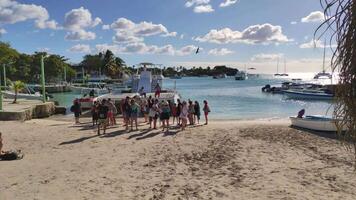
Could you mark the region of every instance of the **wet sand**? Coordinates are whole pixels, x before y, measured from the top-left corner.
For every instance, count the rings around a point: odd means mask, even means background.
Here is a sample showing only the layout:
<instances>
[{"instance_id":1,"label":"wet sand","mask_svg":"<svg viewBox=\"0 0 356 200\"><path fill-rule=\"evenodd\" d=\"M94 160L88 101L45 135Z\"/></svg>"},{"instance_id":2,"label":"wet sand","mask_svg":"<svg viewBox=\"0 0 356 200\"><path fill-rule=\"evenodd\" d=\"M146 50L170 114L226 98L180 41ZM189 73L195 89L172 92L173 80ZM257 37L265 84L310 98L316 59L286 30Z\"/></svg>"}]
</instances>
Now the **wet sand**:
<instances>
[{"instance_id":1,"label":"wet sand","mask_svg":"<svg viewBox=\"0 0 356 200\"><path fill-rule=\"evenodd\" d=\"M338 142L327 135L320 136L304 131L290 128L287 120L269 121L215 121L206 126L189 127L183 132L173 128L170 132L164 133L159 130L149 131L147 125L140 124L139 131L129 132L124 131L121 125L108 129L108 134L104 136L97 136L90 123L85 123L75 127L69 119L43 119L24 122L0 122L0 130L3 134L6 149L21 149L25 154L24 160L14 161L0 161L0 200L13 200L34 199L38 200L57 199L101 199L105 200L116 199L356 199L356 177L352 165L352 158Z\"/></svg>"}]
</instances>

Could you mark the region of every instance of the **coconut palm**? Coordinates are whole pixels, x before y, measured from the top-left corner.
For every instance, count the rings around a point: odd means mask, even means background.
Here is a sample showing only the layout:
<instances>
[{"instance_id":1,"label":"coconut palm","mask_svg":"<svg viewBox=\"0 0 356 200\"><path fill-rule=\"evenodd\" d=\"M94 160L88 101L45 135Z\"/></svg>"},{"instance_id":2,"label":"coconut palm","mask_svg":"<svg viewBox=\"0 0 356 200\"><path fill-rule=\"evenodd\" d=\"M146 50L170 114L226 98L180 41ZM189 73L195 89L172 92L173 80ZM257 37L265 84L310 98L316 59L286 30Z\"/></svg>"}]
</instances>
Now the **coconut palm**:
<instances>
[{"instance_id":1,"label":"coconut palm","mask_svg":"<svg viewBox=\"0 0 356 200\"><path fill-rule=\"evenodd\" d=\"M331 31L332 35L330 39L330 43L335 42L337 43L337 48L333 49L332 66L333 70L339 71L340 83L336 89L336 94L337 100L335 104L334 118L337 118L338 133L348 150L352 152L354 156L355 168L356 170L356 0L320 0L321 3L324 9L325 16L329 16L326 20L318 29L317 33L321 33L320 37L327 34L324 32ZM345 133L341 131L343 126L347 126L347 130Z\"/></svg>"},{"instance_id":2,"label":"coconut palm","mask_svg":"<svg viewBox=\"0 0 356 200\"><path fill-rule=\"evenodd\" d=\"M14 104L17 103L17 96L19 91L25 88L25 84L21 81L15 81L12 85L12 89L14 90L15 94L14 100L13 102Z\"/></svg>"}]
</instances>

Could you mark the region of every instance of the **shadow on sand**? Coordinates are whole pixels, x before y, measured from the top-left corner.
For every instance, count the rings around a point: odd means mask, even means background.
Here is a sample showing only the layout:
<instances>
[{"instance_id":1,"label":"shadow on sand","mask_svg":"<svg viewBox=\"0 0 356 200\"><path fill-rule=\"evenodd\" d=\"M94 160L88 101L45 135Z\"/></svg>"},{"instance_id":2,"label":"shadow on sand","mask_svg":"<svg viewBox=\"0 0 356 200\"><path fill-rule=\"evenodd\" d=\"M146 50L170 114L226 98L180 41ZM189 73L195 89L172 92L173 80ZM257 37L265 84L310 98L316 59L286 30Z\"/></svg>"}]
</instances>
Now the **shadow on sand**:
<instances>
[{"instance_id":1,"label":"shadow on sand","mask_svg":"<svg viewBox=\"0 0 356 200\"><path fill-rule=\"evenodd\" d=\"M308 129L298 127L294 126L290 126L290 128L294 128L293 129L302 131L310 133L316 135L320 137L322 137L330 139L338 140L338 137L336 133L334 132L328 132L316 131Z\"/></svg>"},{"instance_id":2,"label":"shadow on sand","mask_svg":"<svg viewBox=\"0 0 356 200\"><path fill-rule=\"evenodd\" d=\"M88 136L84 137L69 141L60 143L59 145L63 145L72 144L83 142L83 141L97 137L99 136L97 135L91 135L93 136Z\"/></svg>"}]
</instances>

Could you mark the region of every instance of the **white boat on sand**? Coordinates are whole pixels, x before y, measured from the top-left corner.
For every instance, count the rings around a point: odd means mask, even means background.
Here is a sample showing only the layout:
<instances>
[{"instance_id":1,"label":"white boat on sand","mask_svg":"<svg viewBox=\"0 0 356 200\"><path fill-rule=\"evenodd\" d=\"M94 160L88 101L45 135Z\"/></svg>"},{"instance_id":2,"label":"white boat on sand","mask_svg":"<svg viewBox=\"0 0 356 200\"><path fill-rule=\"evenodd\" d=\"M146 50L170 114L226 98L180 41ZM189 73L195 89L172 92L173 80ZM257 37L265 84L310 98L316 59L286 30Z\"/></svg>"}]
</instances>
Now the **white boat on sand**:
<instances>
[{"instance_id":1,"label":"white boat on sand","mask_svg":"<svg viewBox=\"0 0 356 200\"><path fill-rule=\"evenodd\" d=\"M316 131L329 132L335 132L337 131L336 120L328 117L320 116L307 116L303 118L294 117L290 117L291 122L292 126ZM345 131L347 127L343 127L343 131Z\"/></svg>"}]
</instances>

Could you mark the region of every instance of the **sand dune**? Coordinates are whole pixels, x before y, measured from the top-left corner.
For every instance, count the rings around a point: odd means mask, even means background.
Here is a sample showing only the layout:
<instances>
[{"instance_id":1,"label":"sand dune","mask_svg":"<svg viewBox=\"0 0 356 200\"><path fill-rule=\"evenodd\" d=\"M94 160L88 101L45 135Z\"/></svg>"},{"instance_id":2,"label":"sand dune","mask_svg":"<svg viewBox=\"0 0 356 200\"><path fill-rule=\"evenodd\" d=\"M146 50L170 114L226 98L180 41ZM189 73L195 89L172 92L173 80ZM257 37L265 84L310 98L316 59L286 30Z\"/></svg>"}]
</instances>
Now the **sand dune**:
<instances>
[{"instance_id":1,"label":"sand dune","mask_svg":"<svg viewBox=\"0 0 356 200\"><path fill-rule=\"evenodd\" d=\"M69 120L33 120L25 123L13 122L0 122L0 128L4 135L5 148L21 149L26 153L23 160L8 162L0 162L0 199L10 200L23 199L152 199L356 199L356 179L352 166L352 158L336 140L289 128L285 121L216 121L207 126L198 126L189 128L184 132L174 129L167 133L156 131L146 131L147 126L139 126L140 130L135 132L125 132L121 126L109 129L107 136L97 136L89 123L74 127Z\"/></svg>"}]
</instances>

